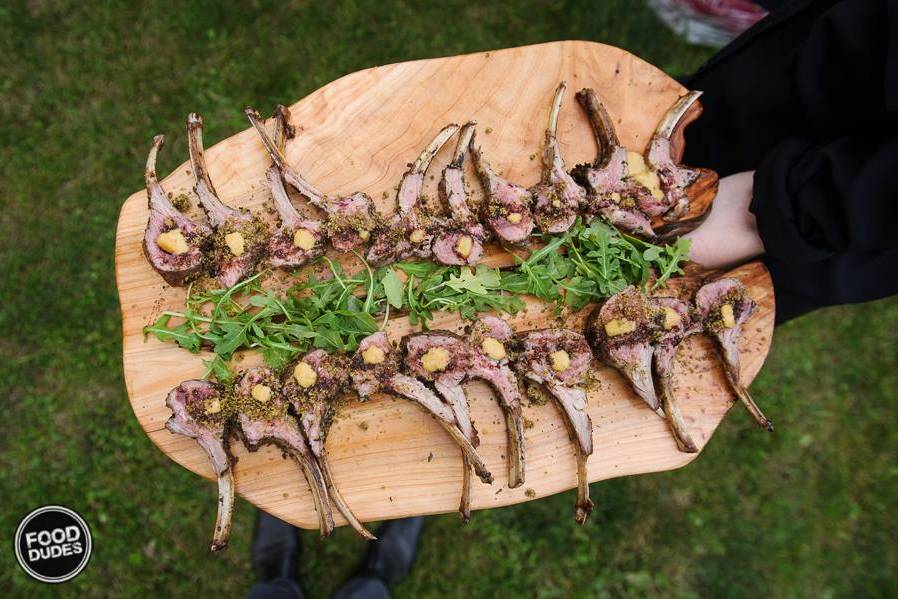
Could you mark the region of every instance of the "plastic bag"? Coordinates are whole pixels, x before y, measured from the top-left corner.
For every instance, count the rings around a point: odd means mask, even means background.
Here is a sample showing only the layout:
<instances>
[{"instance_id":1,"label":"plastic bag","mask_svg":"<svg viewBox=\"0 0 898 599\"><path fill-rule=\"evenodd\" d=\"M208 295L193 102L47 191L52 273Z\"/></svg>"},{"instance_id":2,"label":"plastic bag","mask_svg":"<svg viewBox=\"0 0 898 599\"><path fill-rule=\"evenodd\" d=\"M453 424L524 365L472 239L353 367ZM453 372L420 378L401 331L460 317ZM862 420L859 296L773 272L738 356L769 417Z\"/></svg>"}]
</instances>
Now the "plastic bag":
<instances>
[{"instance_id":1,"label":"plastic bag","mask_svg":"<svg viewBox=\"0 0 898 599\"><path fill-rule=\"evenodd\" d=\"M675 32L689 42L694 44L715 47L722 47L767 15L767 11L753 2L746 0L648 0L649 4L663 22Z\"/></svg>"}]
</instances>

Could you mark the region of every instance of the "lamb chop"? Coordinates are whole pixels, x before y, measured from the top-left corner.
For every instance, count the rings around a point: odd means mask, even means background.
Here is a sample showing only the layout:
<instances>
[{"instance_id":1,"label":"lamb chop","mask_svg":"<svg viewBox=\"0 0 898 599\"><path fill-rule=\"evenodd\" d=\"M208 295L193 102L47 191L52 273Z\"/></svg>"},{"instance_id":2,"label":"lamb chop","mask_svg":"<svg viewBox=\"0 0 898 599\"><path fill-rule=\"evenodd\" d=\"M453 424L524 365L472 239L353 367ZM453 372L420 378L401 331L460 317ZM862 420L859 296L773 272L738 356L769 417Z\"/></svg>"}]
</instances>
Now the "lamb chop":
<instances>
[{"instance_id":1,"label":"lamb chop","mask_svg":"<svg viewBox=\"0 0 898 599\"><path fill-rule=\"evenodd\" d=\"M280 221L279 228L268 241L268 261L274 268L291 269L300 267L323 254L325 240L324 229L321 222L315 219L305 217L298 212L291 202L277 165L273 163L266 172L266 178ZM288 109L282 105L277 105L274 114L275 124L274 143L282 153L287 140L295 136L295 130L289 123L290 114Z\"/></svg>"},{"instance_id":2,"label":"lamb chop","mask_svg":"<svg viewBox=\"0 0 898 599\"><path fill-rule=\"evenodd\" d=\"M520 374L545 387L557 401L575 445L577 463L578 485L575 519L579 524L583 525L594 507L589 497L589 482L586 467L587 458L593 453L592 424L587 411L587 395L581 385L591 363L591 354L589 346L581 334L565 329L546 329L532 331L522 334L519 339L519 348L514 364Z\"/></svg>"},{"instance_id":3,"label":"lamb chop","mask_svg":"<svg viewBox=\"0 0 898 599\"><path fill-rule=\"evenodd\" d=\"M346 358L338 355L330 355L322 350L315 350L297 359L286 372L283 382L282 392L297 413L306 439L317 462L334 503L353 528L364 538L371 540L377 538L366 529L356 517L336 487L326 455L326 439L335 415L335 401L349 383Z\"/></svg>"},{"instance_id":4,"label":"lamb chop","mask_svg":"<svg viewBox=\"0 0 898 599\"><path fill-rule=\"evenodd\" d=\"M475 167L482 184L486 198L482 211L482 215L488 226L499 240L514 244L525 243L534 227L534 222L530 207L533 199L530 191L505 179L495 172L483 156L481 149L472 136L470 147Z\"/></svg>"},{"instance_id":5,"label":"lamb chop","mask_svg":"<svg viewBox=\"0 0 898 599\"><path fill-rule=\"evenodd\" d=\"M265 242L268 238L266 225L246 211L234 209L223 204L219 198L210 178L205 161L202 135L203 123L201 116L195 113L189 113L187 121L189 150L192 167L195 178L194 190L202 206L215 233L213 237L213 258L219 283L225 288L229 288L253 272L255 267L265 250Z\"/></svg>"},{"instance_id":6,"label":"lamb chop","mask_svg":"<svg viewBox=\"0 0 898 599\"><path fill-rule=\"evenodd\" d=\"M426 258L430 256L435 222L429 215L425 214L422 195L425 175L434 157L445 144L458 130L458 125L449 124L439 132L402 177L397 194L397 212L377 229L367 255L368 262L378 267L411 256Z\"/></svg>"},{"instance_id":7,"label":"lamb chop","mask_svg":"<svg viewBox=\"0 0 898 599\"><path fill-rule=\"evenodd\" d=\"M486 315L475 322L468 336L468 343L471 353L469 377L483 380L489 384L495 393L505 416L506 422L508 462L508 488L515 488L523 484L525 479L525 466L523 420L521 406L521 396L517 378L510 367L506 345L513 337L513 332L509 324L500 318Z\"/></svg>"},{"instance_id":8,"label":"lamb chop","mask_svg":"<svg viewBox=\"0 0 898 599\"><path fill-rule=\"evenodd\" d=\"M646 153L645 162L650 172L654 173L664 200L659 209L664 209L664 219L669 221L678 219L687 214L690 204L686 189L696 181L701 174L700 170L683 166L676 163L672 154L671 138L681 120L703 93L699 91L692 91L678 99L661 120L653 135Z\"/></svg>"},{"instance_id":9,"label":"lamb chop","mask_svg":"<svg viewBox=\"0 0 898 599\"><path fill-rule=\"evenodd\" d=\"M471 354L464 339L452 333L444 331L432 331L425 333L412 334L404 339L404 364L409 373L419 379L432 383L436 390L453 412L458 427L475 449L479 444L479 436L471 421L468 400L462 385L471 367ZM459 510L463 522L470 521L470 498L472 467L467 457L463 455L463 486Z\"/></svg>"},{"instance_id":10,"label":"lamb chop","mask_svg":"<svg viewBox=\"0 0 898 599\"><path fill-rule=\"evenodd\" d=\"M537 225L544 233L561 233L567 231L574 223L581 205L585 201L586 191L567 173L556 135L558 117L566 89L566 82L562 81L556 90L549 118L549 122L545 136L545 145L542 158L543 170L541 182L530 190L534 200L533 210Z\"/></svg>"},{"instance_id":11,"label":"lamb chop","mask_svg":"<svg viewBox=\"0 0 898 599\"><path fill-rule=\"evenodd\" d=\"M288 413L288 403L281 391L281 383L272 371L266 368L253 368L244 372L235 384L234 399L238 412L238 420L244 443L250 451L255 451L263 444L273 444L299 463L308 482L319 519L319 528L322 538L329 536L334 527L325 479L312 453L296 419Z\"/></svg>"},{"instance_id":12,"label":"lamb chop","mask_svg":"<svg viewBox=\"0 0 898 599\"><path fill-rule=\"evenodd\" d=\"M165 426L171 433L183 435L195 439L208 456L218 480L218 507L216 523L211 546L212 552L226 548L230 536L234 498L233 458L231 457L228 440L230 429L230 410L227 403L223 387L219 384L201 380L187 380L170 391L166 399L166 406L172 410L172 416L166 421Z\"/></svg>"},{"instance_id":13,"label":"lamb chop","mask_svg":"<svg viewBox=\"0 0 898 599\"><path fill-rule=\"evenodd\" d=\"M660 297L650 299L661 311L662 315L660 336L656 342L653 358L655 373L658 377L660 401L670 427L679 448L683 452L694 453L698 450L688 431L687 426L673 393L673 366L678 346L689 336L702 331L702 326L687 302L671 297Z\"/></svg>"},{"instance_id":14,"label":"lamb chop","mask_svg":"<svg viewBox=\"0 0 898 599\"><path fill-rule=\"evenodd\" d=\"M707 284L700 288L696 294L696 304L705 329L715 340L721 355L726 376L730 386L736 395L759 425L772 432L773 426L770 420L766 418L740 381L740 356L738 347L743 325L758 307L740 281L732 278L723 278Z\"/></svg>"},{"instance_id":15,"label":"lamb chop","mask_svg":"<svg viewBox=\"0 0 898 599\"><path fill-rule=\"evenodd\" d=\"M182 286L201 273L204 259L202 249L211 235L211 230L204 225L194 223L175 208L169 200L157 177L156 170L157 153L164 143L164 135L156 135L147 159L145 174L148 195L149 215L143 245L144 252L150 264L162 277L171 286Z\"/></svg>"},{"instance_id":16,"label":"lamb chop","mask_svg":"<svg viewBox=\"0 0 898 599\"><path fill-rule=\"evenodd\" d=\"M492 476L468 438L462 431L450 406L445 403L429 388L420 381L399 372L399 359L385 333L379 332L362 339L350 363L350 371L354 387L361 399L366 400L373 394L382 390L394 393L417 403L431 414L450 435L463 452L482 481L486 483L492 483Z\"/></svg>"},{"instance_id":17,"label":"lamb chop","mask_svg":"<svg viewBox=\"0 0 898 599\"><path fill-rule=\"evenodd\" d=\"M468 194L465 184L463 167L466 155L476 125L473 121L464 125L459 135L459 140L452 160L444 170L438 189L442 200L448 205L452 218L437 235L432 246L433 255L439 263L451 265L476 264L483 255L483 243L487 237L487 233L468 204Z\"/></svg>"},{"instance_id":18,"label":"lamb chop","mask_svg":"<svg viewBox=\"0 0 898 599\"><path fill-rule=\"evenodd\" d=\"M300 175L298 171L289 165L283 152L268 135L257 111L247 107L245 114L259 134L265 147L279 171L284 182L292 187L312 204L327 213L326 231L333 247L339 251L348 252L365 244L378 224L379 220L371 198L363 192L356 192L346 197L328 197Z\"/></svg>"},{"instance_id":19,"label":"lamb chop","mask_svg":"<svg viewBox=\"0 0 898 599\"><path fill-rule=\"evenodd\" d=\"M635 391L651 409L663 416L653 383L651 370L653 350L652 344L659 331L659 318L661 313L650 300L634 287L630 286L610 298L601 306L596 308L589 316L586 327L586 337L593 349L601 360L620 371L629 381Z\"/></svg>"},{"instance_id":20,"label":"lamb chop","mask_svg":"<svg viewBox=\"0 0 898 599\"><path fill-rule=\"evenodd\" d=\"M587 189L586 210L589 215L601 215L614 225L626 231L650 237L655 235L643 206L648 206L655 201L648 189L629 176L628 153L620 143L609 115L599 100L595 91L587 88L577 93L576 98L588 116L593 130L597 146L597 156L593 164L578 165L570 174Z\"/></svg>"}]
</instances>

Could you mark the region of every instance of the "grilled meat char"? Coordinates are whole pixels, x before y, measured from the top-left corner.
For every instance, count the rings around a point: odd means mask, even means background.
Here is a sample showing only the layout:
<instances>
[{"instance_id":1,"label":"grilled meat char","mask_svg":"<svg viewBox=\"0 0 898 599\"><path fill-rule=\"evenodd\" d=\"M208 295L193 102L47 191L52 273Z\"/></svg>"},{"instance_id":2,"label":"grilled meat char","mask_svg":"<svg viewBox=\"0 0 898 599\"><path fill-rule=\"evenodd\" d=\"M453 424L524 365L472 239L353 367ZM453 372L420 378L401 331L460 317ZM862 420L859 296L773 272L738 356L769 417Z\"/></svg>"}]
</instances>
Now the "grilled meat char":
<instances>
[{"instance_id":1,"label":"grilled meat char","mask_svg":"<svg viewBox=\"0 0 898 599\"><path fill-rule=\"evenodd\" d=\"M403 339L404 353L404 366L409 373L419 379L431 383L453 412L458 427L475 449L479 444L479 437L470 417L469 403L462 384L468 374L470 368L471 356L465 340L455 334L444 331L431 331L411 335ZM459 510L462 520L466 523L470 518L470 496L472 469L467 457L463 457L463 487Z\"/></svg>"},{"instance_id":2,"label":"grilled meat char","mask_svg":"<svg viewBox=\"0 0 898 599\"><path fill-rule=\"evenodd\" d=\"M743 325L758 307L741 282L732 278L723 278L704 285L697 291L695 300L705 331L714 338L722 359L725 373L731 388L758 424L769 431L773 431L773 425L762 412L740 381L740 363L739 344Z\"/></svg>"},{"instance_id":3,"label":"grilled meat char","mask_svg":"<svg viewBox=\"0 0 898 599\"><path fill-rule=\"evenodd\" d=\"M165 426L171 433L183 435L195 439L208 456L218 480L218 507L217 518L211 546L211 551L217 551L226 547L230 536L234 497L233 459L229 450L230 412L223 386L207 381L189 379L170 391L166 399L166 405L172 412L172 416L166 421Z\"/></svg>"},{"instance_id":4,"label":"grilled meat char","mask_svg":"<svg viewBox=\"0 0 898 599\"><path fill-rule=\"evenodd\" d=\"M169 285L182 286L200 274L203 268L204 257L202 251L211 236L211 230L204 225L196 224L176 209L169 200L156 175L156 160L158 152L164 143L164 135L156 135L148 155L145 172L148 198L149 215L143 243L144 252L150 264Z\"/></svg>"},{"instance_id":5,"label":"grilled meat char","mask_svg":"<svg viewBox=\"0 0 898 599\"><path fill-rule=\"evenodd\" d=\"M266 132L257 111L248 107L244 112L259 134L265 147L279 171L283 182L294 189L312 204L326 213L327 219L325 227L327 235L333 247L342 252L347 252L365 245L380 221L370 197L365 193L357 192L345 197L328 197L300 175L298 171L289 165L283 152Z\"/></svg>"},{"instance_id":6,"label":"grilled meat char","mask_svg":"<svg viewBox=\"0 0 898 599\"><path fill-rule=\"evenodd\" d=\"M436 235L432 247L433 256L440 263L450 265L475 265L483 255L483 243L488 237L487 232L468 203L468 195L464 175L464 163L469 145L477 123L473 121L465 124L461 130L453 159L444 170L438 188L440 197L448 206L450 213L450 219Z\"/></svg>"},{"instance_id":7,"label":"grilled meat char","mask_svg":"<svg viewBox=\"0 0 898 599\"><path fill-rule=\"evenodd\" d=\"M275 268L290 269L298 268L319 257L324 254L326 237L323 224L318 220L301 215L292 204L277 165L273 163L266 172L266 179L280 222L278 229L269 239L267 251L269 264ZM290 114L286 107L278 104L273 115L275 121L274 144L283 152L287 140L294 136L296 130L289 124Z\"/></svg>"},{"instance_id":8,"label":"grilled meat char","mask_svg":"<svg viewBox=\"0 0 898 599\"><path fill-rule=\"evenodd\" d=\"M495 172L484 157L481 149L472 135L470 146L473 162L484 190L485 200L482 210L482 217L497 239L508 243L517 244L525 242L534 228L534 222L531 210L532 196L529 190L510 182Z\"/></svg>"},{"instance_id":9,"label":"grilled meat char","mask_svg":"<svg viewBox=\"0 0 898 599\"><path fill-rule=\"evenodd\" d=\"M426 214L422 196L426 172L435 156L445 144L459 129L458 125L450 124L440 130L402 177L397 194L397 212L374 231L373 239L367 255L368 262L378 267L411 256L427 258L431 255L431 247L436 223L430 215Z\"/></svg>"},{"instance_id":10,"label":"grilled meat char","mask_svg":"<svg viewBox=\"0 0 898 599\"><path fill-rule=\"evenodd\" d=\"M568 230L574 223L581 206L585 199L586 192L567 172L556 135L558 118L567 85L563 80L556 90L550 112L549 121L545 136L545 144L542 155L543 169L541 181L530 190L534 200L533 211L537 226L545 233L562 233Z\"/></svg>"},{"instance_id":11,"label":"grilled meat char","mask_svg":"<svg viewBox=\"0 0 898 599\"><path fill-rule=\"evenodd\" d=\"M499 317L485 316L474 322L467 338L471 354L468 377L480 379L488 383L495 393L505 416L506 423L508 466L508 488L515 488L523 484L525 479L525 461L523 423L521 394L517 378L509 365L509 353L506 346L513 338L513 331L508 323Z\"/></svg>"},{"instance_id":12,"label":"grilled meat char","mask_svg":"<svg viewBox=\"0 0 898 599\"><path fill-rule=\"evenodd\" d=\"M319 528L322 538L329 536L334 526L325 479L314 457L295 417L288 413L289 404L282 393L281 382L273 372L266 368L253 368L243 372L235 385L234 399L238 413L237 419L244 443L250 451L256 451L261 445L269 443L275 445L298 462L308 482L319 519Z\"/></svg>"},{"instance_id":13,"label":"grilled meat char","mask_svg":"<svg viewBox=\"0 0 898 599\"><path fill-rule=\"evenodd\" d=\"M203 121L200 115L190 112L187 122L190 159L195 180L194 190L215 232L213 236L212 255L216 277L222 287L229 288L251 274L264 253L268 234L266 225L247 211L231 208L221 202L213 185L205 161L203 143Z\"/></svg>"},{"instance_id":14,"label":"grilled meat char","mask_svg":"<svg viewBox=\"0 0 898 599\"><path fill-rule=\"evenodd\" d=\"M593 310L588 319L586 327L586 337L598 357L604 362L620 371L630 382L635 391L651 409L661 414L659 401L656 395L652 378L652 367L653 343L659 333L661 312L649 299L634 287L630 286L610 298L601 306Z\"/></svg>"},{"instance_id":15,"label":"grilled meat char","mask_svg":"<svg viewBox=\"0 0 898 599\"><path fill-rule=\"evenodd\" d=\"M315 350L294 361L284 374L282 390L284 396L290 403L298 416L306 440L318 464L332 499L340 512L354 529L364 538L371 540L375 539L374 535L364 527L352 511L338 489L332 475L326 453L326 439L336 412L335 403L349 385L348 361L344 356L328 354L322 350Z\"/></svg>"},{"instance_id":16,"label":"grilled meat char","mask_svg":"<svg viewBox=\"0 0 898 599\"><path fill-rule=\"evenodd\" d=\"M620 143L609 114L599 100L595 91L587 88L578 92L575 97L588 116L597 145L597 156L593 164L577 165L570 174L587 188L587 197L584 203L585 210L590 216L601 215L614 225L626 231L648 237L656 235L643 208L657 201L648 189L631 177L628 165L628 152Z\"/></svg>"},{"instance_id":17,"label":"grilled meat char","mask_svg":"<svg viewBox=\"0 0 898 599\"><path fill-rule=\"evenodd\" d=\"M655 131L647 149L645 162L658 179L660 190L663 195L663 203L658 207L663 211L664 219L670 221L683 217L689 210L690 202L686 189L696 181L701 174L700 170L681 165L676 162L672 153L671 139L681 120L701 95L703 92L691 91L677 100L664 116Z\"/></svg>"},{"instance_id":18,"label":"grilled meat char","mask_svg":"<svg viewBox=\"0 0 898 599\"><path fill-rule=\"evenodd\" d=\"M587 395L582 386L591 361L592 354L585 338L577 332L565 329L545 329L531 331L521 334L517 340L514 366L521 375L545 387L558 403L575 445L577 462L578 492L574 518L580 524L584 524L593 508L593 502L589 498L589 484L586 466L587 459L593 453L592 424L587 411Z\"/></svg>"},{"instance_id":19,"label":"grilled meat char","mask_svg":"<svg viewBox=\"0 0 898 599\"><path fill-rule=\"evenodd\" d=\"M697 447L688 431L688 427L676 401L673 386L673 373L674 361L678 347L689 335L702 332L702 326L689 303L672 297L659 297L650 299L661 311L663 315L661 331L654 348L653 363L659 386L659 398L667 420L679 448L682 452L693 453L698 451Z\"/></svg>"},{"instance_id":20,"label":"grilled meat char","mask_svg":"<svg viewBox=\"0 0 898 599\"><path fill-rule=\"evenodd\" d=\"M492 483L492 476L468 438L461 430L450 406L445 403L429 388L417 379L399 372L399 357L384 332L379 332L362 339L350 363L350 370L353 386L361 399L365 400L375 393L382 390L394 393L417 403L431 414L450 435L463 452L482 481L488 483Z\"/></svg>"}]
</instances>

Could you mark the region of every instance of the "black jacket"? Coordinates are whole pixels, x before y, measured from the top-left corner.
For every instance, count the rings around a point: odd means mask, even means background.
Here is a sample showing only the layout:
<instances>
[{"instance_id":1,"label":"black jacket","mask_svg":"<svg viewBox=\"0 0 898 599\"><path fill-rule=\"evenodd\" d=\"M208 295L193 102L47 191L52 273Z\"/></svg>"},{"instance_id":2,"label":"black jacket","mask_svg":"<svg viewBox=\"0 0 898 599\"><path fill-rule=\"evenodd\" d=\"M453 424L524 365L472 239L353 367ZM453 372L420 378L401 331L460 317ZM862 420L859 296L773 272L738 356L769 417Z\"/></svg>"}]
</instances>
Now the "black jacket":
<instances>
[{"instance_id":1,"label":"black jacket","mask_svg":"<svg viewBox=\"0 0 898 599\"><path fill-rule=\"evenodd\" d=\"M686 130L686 163L714 168L721 176L756 168L752 211L756 216L777 298L778 323L824 305L865 301L898 293L898 0L795 0L786 2L720 52L685 83L692 89L703 90L704 115Z\"/></svg>"}]
</instances>

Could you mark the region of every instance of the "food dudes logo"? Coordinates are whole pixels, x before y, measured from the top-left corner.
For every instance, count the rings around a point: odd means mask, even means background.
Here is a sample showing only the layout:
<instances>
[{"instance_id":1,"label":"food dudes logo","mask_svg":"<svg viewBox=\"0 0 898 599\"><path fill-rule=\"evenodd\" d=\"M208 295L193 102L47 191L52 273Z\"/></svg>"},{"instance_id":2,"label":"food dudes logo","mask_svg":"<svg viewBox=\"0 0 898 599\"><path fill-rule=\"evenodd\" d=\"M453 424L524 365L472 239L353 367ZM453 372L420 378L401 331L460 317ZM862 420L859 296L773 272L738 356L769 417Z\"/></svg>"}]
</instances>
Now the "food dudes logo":
<instances>
[{"instance_id":1,"label":"food dudes logo","mask_svg":"<svg viewBox=\"0 0 898 599\"><path fill-rule=\"evenodd\" d=\"M89 560L92 548L90 531L85 521L75 512L63 506L46 506L30 512L21 522L16 532L15 543L15 551L18 562L29 575L38 580L49 583L60 583L70 580L79 574L86 566Z\"/></svg>"}]
</instances>

